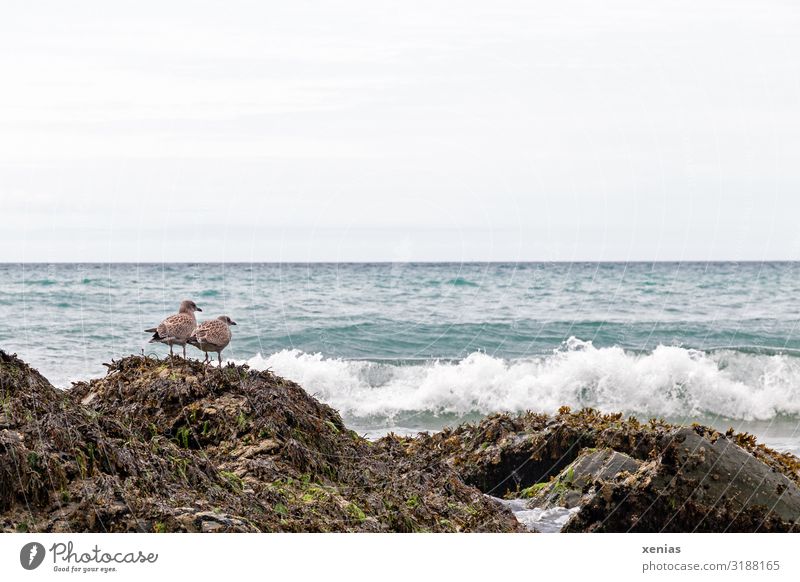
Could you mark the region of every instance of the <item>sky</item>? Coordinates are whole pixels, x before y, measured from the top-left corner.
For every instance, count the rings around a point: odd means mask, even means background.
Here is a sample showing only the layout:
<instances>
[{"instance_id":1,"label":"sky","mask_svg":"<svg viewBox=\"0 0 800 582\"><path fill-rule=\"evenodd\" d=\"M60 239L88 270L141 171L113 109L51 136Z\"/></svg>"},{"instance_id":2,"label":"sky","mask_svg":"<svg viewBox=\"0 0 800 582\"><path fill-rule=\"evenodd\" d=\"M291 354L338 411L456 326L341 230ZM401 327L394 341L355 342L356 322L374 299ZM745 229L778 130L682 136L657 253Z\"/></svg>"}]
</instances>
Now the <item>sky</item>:
<instances>
[{"instance_id":1,"label":"sky","mask_svg":"<svg viewBox=\"0 0 800 582\"><path fill-rule=\"evenodd\" d=\"M0 12L0 261L300 261L755 260L800 259L800 4L792 0L661 0L415 1L351 0L347 2L181 1L6 1Z\"/></svg>"}]
</instances>

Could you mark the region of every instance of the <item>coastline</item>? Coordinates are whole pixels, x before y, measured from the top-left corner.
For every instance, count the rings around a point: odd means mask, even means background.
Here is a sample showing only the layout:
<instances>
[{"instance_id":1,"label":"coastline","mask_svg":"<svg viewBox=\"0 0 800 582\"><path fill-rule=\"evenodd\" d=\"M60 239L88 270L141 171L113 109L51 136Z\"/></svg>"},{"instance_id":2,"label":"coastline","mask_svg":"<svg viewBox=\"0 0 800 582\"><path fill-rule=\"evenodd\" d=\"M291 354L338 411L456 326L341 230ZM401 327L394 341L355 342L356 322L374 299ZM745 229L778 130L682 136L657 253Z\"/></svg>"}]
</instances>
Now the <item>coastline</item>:
<instances>
[{"instance_id":1,"label":"coastline","mask_svg":"<svg viewBox=\"0 0 800 582\"><path fill-rule=\"evenodd\" d=\"M348 428L336 410L316 400L297 384L267 371L254 371L245 365L205 368L197 361L130 356L106 365L108 374L61 391L23 361L0 351L0 383L3 398L0 419L0 523L3 531L205 531L523 532L529 530L499 498L515 502L516 511L565 514L563 531L797 531L800 526L800 460L793 455L775 452L747 434L725 433L700 425L679 426L655 419L646 424L620 415L562 408L555 414L495 414L434 433L366 440Z\"/></svg>"}]
</instances>

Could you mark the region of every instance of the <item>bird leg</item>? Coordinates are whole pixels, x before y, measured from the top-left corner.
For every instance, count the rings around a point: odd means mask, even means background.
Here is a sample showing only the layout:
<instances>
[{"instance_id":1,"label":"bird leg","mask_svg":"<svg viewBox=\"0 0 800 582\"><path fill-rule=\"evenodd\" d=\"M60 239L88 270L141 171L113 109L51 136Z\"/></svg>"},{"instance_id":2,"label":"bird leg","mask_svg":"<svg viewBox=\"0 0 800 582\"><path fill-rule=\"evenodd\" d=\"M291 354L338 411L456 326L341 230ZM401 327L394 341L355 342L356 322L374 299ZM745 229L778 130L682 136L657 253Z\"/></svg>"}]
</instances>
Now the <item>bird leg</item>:
<instances>
[{"instance_id":1,"label":"bird leg","mask_svg":"<svg viewBox=\"0 0 800 582\"><path fill-rule=\"evenodd\" d=\"M184 343L183 348L183 355L184 361L186 358L186 346Z\"/></svg>"},{"instance_id":2,"label":"bird leg","mask_svg":"<svg viewBox=\"0 0 800 582\"><path fill-rule=\"evenodd\" d=\"M221 359L221 350L220 352L216 352L218 353L218 358L219 366L221 369L222 364Z\"/></svg>"},{"instance_id":3,"label":"bird leg","mask_svg":"<svg viewBox=\"0 0 800 582\"><path fill-rule=\"evenodd\" d=\"M173 356L173 344L170 343L169 345L170 349L170 358L174 357Z\"/></svg>"}]
</instances>

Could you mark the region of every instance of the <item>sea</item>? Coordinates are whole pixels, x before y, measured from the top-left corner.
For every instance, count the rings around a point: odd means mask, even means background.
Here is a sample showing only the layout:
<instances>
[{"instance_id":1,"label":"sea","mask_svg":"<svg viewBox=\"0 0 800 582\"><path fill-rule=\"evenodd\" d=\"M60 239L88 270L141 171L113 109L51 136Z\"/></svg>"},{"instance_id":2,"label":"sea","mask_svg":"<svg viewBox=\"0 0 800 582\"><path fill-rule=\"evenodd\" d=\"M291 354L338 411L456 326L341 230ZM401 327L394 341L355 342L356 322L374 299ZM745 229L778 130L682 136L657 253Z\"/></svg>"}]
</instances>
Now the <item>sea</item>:
<instances>
[{"instance_id":1,"label":"sea","mask_svg":"<svg viewBox=\"0 0 800 582\"><path fill-rule=\"evenodd\" d=\"M273 371L299 383L310 393L339 410L348 426L372 439L391 432L410 434L479 419L492 412L556 412L560 406L589 407L646 419L657 417L684 424L695 422L752 433L777 450L800 453L800 262L638 263L545 263L537 263L203 264L0 264L0 349L19 355L59 387L105 374L103 363L132 354L167 355L167 346L148 344L145 330L176 310L181 299L193 299L203 311L200 319L226 314L238 323L223 359ZM192 358L203 354L189 346Z\"/></svg>"}]
</instances>

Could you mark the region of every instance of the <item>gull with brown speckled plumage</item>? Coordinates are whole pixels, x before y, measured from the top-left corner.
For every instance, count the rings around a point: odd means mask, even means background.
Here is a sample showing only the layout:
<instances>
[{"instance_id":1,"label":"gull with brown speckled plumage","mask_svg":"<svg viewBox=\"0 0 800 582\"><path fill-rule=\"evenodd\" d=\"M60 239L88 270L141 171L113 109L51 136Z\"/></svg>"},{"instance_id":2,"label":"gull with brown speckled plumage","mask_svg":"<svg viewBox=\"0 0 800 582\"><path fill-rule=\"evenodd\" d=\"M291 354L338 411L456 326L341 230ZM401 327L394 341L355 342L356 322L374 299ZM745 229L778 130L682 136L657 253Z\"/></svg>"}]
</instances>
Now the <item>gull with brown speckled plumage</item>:
<instances>
[{"instance_id":1,"label":"gull with brown speckled plumage","mask_svg":"<svg viewBox=\"0 0 800 582\"><path fill-rule=\"evenodd\" d=\"M186 345L187 341L197 326L196 319L194 313L203 311L192 301L188 300L181 301L179 312L164 319L157 327L144 330L154 334L148 343L153 343L157 342L169 345L170 349L170 356L173 356L173 345L179 345L183 346L183 355L186 359Z\"/></svg>"},{"instance_id":2,"label":"gull with brown speckled plumage","mask_svg":"<svg viewBox=\"0 0 800 582\"><path fill-rule=\"evenodd\" d=\"M219 364L221 367L221 352L229 344L232 335L230 329L230 325L238 325L226 315L222 315L215 319L204 322L197 327L187 342L206 353L205 363L209 361L209 352L217 352Z\"/></svg>"}]
</instances>

